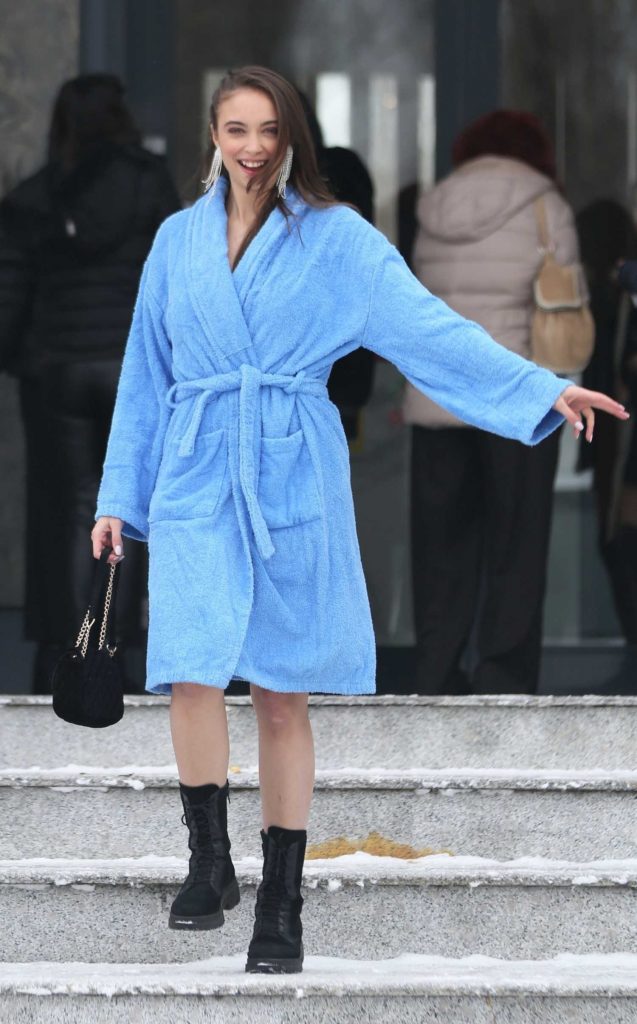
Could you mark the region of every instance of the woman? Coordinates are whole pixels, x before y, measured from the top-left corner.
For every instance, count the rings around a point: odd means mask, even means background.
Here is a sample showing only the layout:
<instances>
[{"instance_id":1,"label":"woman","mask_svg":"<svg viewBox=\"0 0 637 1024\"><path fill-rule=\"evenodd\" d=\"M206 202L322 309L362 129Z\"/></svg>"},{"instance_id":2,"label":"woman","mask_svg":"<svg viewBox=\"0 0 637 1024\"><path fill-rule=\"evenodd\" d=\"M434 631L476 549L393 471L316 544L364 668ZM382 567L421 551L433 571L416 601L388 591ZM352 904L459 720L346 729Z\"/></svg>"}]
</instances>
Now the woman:
<instances>
[{"instance_id":1,"label":"woman","mask_svg":"<svg viewBox=\"0 0 637 1024\"><path fill-rule=\"evenodd\" d=\"M414 617L417 646L417 691L424 694L536 692L539 677L543 606L554 480L558 456L558 430L534 447L524 446L508 432L473 423L472 430L446 407L407 384L404 405L405 420L412 425L411 516ZM417 233L412 266L419 280L457 312L481 324L501 346L529 360L534 285L542 260L536 210L538 200L543 204L557 261L565 264L577 261L578 249L572 213L557 187L552 147L539 121L532 114L503 110L481 117L462 132L453 146L454 171L419 200ZM469 660L467 646L474 628L475 652ZM475 662L470 678L467 662Z\"/></svg>"},{"instance_id":2,"label":"woman","mask_svg":"<svg viewBox=\"0 0 637 1024\"><path fill-rule=\"evenodd\" d=\"M163 161L140 147L138 131L125 104L123 86L114 75L90 73L64 83L53 106L47 165L4 197L0 210L0 367L18 376L27 450L27 569L25 615L26 639L38 641L33 683L34 692L48 692L52 664L75 635L84 607L94 565L85 544L91 526L123 353L143 263L160 222L181 205ZM146 572L141 545L134 545L121 595L119 638L139 643ZM56 536L57 561L50 558L50 536Z\"/></svg>"},{"instance_id":3,"label":"woman","mask_svg":"<svg viewBox=\"0 0 637 1024\"><path fill-rule=\"evenodd\" d=\"M95 558L108 544L112 560L122 556L122 535L148 540L150 611L147 690L171 695L171 728L192 855L189 874L172 907L170 923L177 928L215 928L238 899L227 829L228 734L223 691L231 678L249 680L258 724L264 863L247 971L301 971L301 877L314 772L308 692L359 694L374 692L374 641L355 531L347 446L337 409L328 401L325 384L334 360L363 345L396 362L416 383L478 423L536 442L567 418L580 430L583 411L591 434L594 406L626 418L616 402L571 386L494 345L483 330L455 315L418 284L387 240L353 210L330 199L319 177L307 124L294 88L274 72L253 66L226 75L212 99L211 130L215 151L207 195L161 227L146 265L123 367L92 537Z\"/></svg>"}]
</instances>

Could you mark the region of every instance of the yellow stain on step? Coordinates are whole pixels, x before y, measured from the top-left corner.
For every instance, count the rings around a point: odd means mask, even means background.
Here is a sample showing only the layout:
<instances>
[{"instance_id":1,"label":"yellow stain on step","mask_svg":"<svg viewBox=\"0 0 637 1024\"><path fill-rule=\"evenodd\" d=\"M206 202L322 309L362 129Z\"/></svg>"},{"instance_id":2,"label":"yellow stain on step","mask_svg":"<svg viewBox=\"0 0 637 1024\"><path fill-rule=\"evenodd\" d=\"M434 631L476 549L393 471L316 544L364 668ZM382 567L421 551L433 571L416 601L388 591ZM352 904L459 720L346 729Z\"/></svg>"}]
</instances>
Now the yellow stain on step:
<instances>
[{"instance_id":1,"label":"yellow stain on step","mask_svg":"<svg viewBox=\"0 0 637 1024\"><path fill-rule=\"evenodd\" d=\"M359 840L342 837L337 837L309 846L306 852L306 859L327 859L355 853L360 851L377 856L388 856L408 860L442 853L454 856L453 851L446 849L423 848L419 849L383 836L377 832L370 832L366 838Z\"/></svg>"}]
</instances>

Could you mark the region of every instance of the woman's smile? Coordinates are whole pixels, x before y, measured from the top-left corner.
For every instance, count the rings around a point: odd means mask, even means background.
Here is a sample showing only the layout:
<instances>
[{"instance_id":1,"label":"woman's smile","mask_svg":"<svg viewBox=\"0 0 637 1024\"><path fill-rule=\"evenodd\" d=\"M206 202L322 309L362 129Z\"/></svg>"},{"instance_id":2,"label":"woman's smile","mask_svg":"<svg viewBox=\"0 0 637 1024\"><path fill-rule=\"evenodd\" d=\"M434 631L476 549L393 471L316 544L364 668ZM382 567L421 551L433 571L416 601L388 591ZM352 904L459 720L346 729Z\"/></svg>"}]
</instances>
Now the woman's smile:
<instances>
[{"instance_id":1,"label":"woman's smile","mask_svg":"<svg viewBox=\"0 0 637 1024\"><path fill-rule=\"evenodd\" d=\"M242 169L251 176L259 172L267 162L266 160L255 161L244 160L238 159L237 161Z\"/></svg>"}]
</instances>

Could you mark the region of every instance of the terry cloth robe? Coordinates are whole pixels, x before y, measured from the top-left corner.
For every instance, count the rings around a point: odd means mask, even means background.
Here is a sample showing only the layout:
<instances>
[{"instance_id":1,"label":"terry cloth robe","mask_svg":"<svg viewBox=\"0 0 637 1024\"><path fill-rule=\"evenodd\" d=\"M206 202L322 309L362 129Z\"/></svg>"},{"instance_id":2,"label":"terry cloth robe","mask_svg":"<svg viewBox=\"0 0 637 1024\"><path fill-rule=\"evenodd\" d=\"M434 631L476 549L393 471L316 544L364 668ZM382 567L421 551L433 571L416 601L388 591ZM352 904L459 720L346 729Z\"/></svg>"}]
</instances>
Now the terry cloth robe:
<instances>
[{"instance_id":1,"label":"terry cloth robe","mask_svg":"<svg viewBox=\"0 0 637 1024\"><path fill-rule=\"evenodd\" d=\"M424 289L386 238L349 207L312 208L289 189L292 221L275 208L232 273L228 259L224 179L215 194L168 218L158 232L144 270L122 368L96 513L124 519L123 534L149 544L149 624L146 690L169 694L173 682L189 681L223 688L235 677L272 690L356 694L375 692L375 644L354 519L348 449L337 408L329 401L325 384L334 361L362 345L394 363L417 388L477 427L534 445L564 421L551 407L568 383L499 346L477 325L462 318Z\"/></svg>"}]
</instances>

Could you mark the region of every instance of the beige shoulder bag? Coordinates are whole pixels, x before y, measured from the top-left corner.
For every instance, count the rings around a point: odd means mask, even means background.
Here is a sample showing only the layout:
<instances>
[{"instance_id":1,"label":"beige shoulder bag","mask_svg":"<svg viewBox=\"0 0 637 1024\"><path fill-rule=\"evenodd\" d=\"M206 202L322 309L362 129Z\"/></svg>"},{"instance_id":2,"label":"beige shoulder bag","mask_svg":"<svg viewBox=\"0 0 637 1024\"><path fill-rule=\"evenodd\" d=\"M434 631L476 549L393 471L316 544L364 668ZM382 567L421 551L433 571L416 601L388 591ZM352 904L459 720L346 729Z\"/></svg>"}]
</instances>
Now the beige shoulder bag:
<instances>
[{"instance_id":1,"label":"beige shoulder bag","mask_svg":"<svg viewBox=\"0 0 637 1024\"><path fill-rule=\"evenodd\" d=\"M550 243L544 202L541 197L534 205L543 257L543 262L534 284L535 309L532 322L531 345L531 355L534 362L557 373L571 374L581 372L590 360L593 351L595 332L593 319L583 294L582 281L583 272L580 263L561 265L554 258L554 246Z\"/></svg>"}]
</instances>

